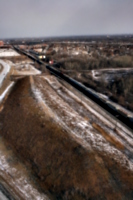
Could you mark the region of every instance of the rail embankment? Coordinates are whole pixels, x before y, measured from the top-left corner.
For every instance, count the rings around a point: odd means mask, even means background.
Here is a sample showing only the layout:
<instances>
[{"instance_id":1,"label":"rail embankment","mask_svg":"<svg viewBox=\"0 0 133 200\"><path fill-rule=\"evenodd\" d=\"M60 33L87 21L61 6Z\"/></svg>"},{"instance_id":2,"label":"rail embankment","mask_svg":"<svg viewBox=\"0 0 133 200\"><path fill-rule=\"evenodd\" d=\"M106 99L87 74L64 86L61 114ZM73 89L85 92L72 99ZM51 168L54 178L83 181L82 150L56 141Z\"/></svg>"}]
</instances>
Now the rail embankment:
<instances>
[{"instance_id":1,"label":"rail embankment","mask_svg":"<svg viewBox=\"0 0 133 200\"><path fill-rule=\"evenodd\" d=\"M52 88L44 78L39 76L37 77L27 77L17 82L5 103L4 108L0 114L1 127L0 134L3 135L7 142L26 165L28 167L32 170L37 179L39 185L44 191L48 191L55 196L55 199L73 199L77 200L94 199L133 199L133 169L131 161L114 145L110 143L101 135L98 132L84 117L78 115L78 111L74 110L70 107L69 102L64 102L60 95L55 93ZM115 138L112 142L115 143Z\"/></svg>"}]
</instances>

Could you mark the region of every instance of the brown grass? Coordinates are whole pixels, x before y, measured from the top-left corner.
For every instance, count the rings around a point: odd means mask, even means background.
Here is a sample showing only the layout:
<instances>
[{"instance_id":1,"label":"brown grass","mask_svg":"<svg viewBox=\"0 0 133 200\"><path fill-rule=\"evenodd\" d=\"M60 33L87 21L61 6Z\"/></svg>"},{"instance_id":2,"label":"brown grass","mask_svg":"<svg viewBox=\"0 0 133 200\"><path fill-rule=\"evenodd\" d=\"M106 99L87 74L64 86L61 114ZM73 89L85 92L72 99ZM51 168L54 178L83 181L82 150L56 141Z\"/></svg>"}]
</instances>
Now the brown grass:
<instances>
[{"instance_id":1,"label":"brown grass","mask_svg":"<svg viewBox=\"0 0 133 200\"><path fill-rule=\"evenodd\" d=\"M20 62L26 60L31 60L29 59L25 56L23 55L21 55L19 56L8 57L8 60L12 61L13 63ZM3 60L7 60L7 57L2 57L4 58L0 58Z\"/></svg>"},{"instance_id":2,"label":"brown grass","mask_svg":"<svg viewBox=\"0 0 133 200\"><path fill-rule=\"evenodd\" d=\"M106 140L117 148L121 150L124 150L125 149L124 145L113 136L109 134L102 128L98 125L99 124L94 123L92 125L96 130L102 134L102 135Z\"/></svg>"},{"instance_id":3,"label":"brown grass","mask_svg":"<svg viewBox=\"0 0 133 200\"><path fill-rule=\"evenodd\" d=\"M30 88L29 78L24 78L26 79L18 81L13 91L5 103L5 107L1 113L0 120L3 125L3 128L0 132L11 146L19 157L21 158L26 165L32 169L38 180L38 184L45 190L49 191L55 195L55 199L65 199L83 200L93 199L91 200L100 199L120 199L120 195L125 198L132 199L131 191L133 190L133 185L131 184L133 180L133 174L125 169L118 163L115 162L112 158L107 155L106 156L101 153L93 151L83 147L82 140L75 137L70 133L69 133L55 121L54 117L49 113L47 111L47 107L42 110L35 98ZM121 184L119 186L117 180L118 178ZM127 195L129 191L131 195Z\"/></svg>"}]
</instances>

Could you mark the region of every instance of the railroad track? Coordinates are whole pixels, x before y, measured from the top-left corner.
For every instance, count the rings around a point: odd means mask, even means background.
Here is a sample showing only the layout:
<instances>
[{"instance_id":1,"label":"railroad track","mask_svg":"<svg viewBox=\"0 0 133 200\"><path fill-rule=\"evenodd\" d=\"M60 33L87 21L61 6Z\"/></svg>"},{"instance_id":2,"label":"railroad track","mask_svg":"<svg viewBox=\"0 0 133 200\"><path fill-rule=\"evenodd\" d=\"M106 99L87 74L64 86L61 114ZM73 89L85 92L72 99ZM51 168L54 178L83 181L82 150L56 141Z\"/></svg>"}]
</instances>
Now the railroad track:
<instances>
[{"instance_id":1,"label":"railroad track","mask_svg":"<svg viewBox=\"0 0 133 200\"><path fill-rule=\"evenodd\" d=\"M42 61L40 60L36 57L28 53L23 50L21 50L17 47L13 47L16 51L25 55L29 57L29 58L46 67L49 71L51 73L59 78L63 79L65 81L71 85L93 101L105 110L118 120L124 124L132 133L133 131L133 115L129 116L122 112L123 111L117 110L117 108L110 103L105 101L101 98L94 92L77 81L64 74L58 70L48 65Z\"/></svg>"},{"instance_id":2,"label":"railroad track","mask_svg":"<svg viewBox=\"0 0 133 200\"><path fill-rule=\"evenodd\" d=\"M47 65L46 67L51 73L60 78L64 80L70 84L85 95L86 96L103 108L103 109L107 111L112 115L114 116L112 117L115 117L124 124L128 127L133 130L133 117L127 116L123 113L122 112L117 110L118 109L114 107L109 103L107 103L95 93L92 92L92 90L88 90L90 89L86 87L77 81L63 74L57 70L53 68L52 67Z\"/></svg>"}]
</instances>

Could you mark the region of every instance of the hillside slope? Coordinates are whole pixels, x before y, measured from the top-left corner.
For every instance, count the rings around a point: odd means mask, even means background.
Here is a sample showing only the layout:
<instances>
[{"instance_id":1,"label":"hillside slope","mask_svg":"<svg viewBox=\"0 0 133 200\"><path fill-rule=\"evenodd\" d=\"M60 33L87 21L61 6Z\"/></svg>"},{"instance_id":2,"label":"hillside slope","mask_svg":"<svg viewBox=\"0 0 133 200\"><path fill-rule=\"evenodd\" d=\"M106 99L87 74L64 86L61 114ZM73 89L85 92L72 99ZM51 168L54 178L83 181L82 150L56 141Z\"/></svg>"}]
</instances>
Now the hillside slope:
<instances>
[{"instance_id":1,"label":"hillside slope","mask_svg":"<svg viewBox=\"0 0 133 200\"><path fill-rule=\"evenodd\" d=\"M95 126L90 123L89 119L86 119L80 111L74 109L69 101L64 99L61 95L57 94L55 88L52 88L48 83L48 79L51 80L51 77L35 76L37 77L28 77L17 82L12 92L9 96L0 115L0 119L2 126L0 132L16 153L23 161L26 165L32 169L38 180L38 184L46 191L47 190L56 197L54 199L72 199L76 200L91 199L106 199L110 200L117 199L133 199L133 164L124 153L125 146L121 143L115 144L111 142L99 132Z\"/></svg>"}]
</instances>

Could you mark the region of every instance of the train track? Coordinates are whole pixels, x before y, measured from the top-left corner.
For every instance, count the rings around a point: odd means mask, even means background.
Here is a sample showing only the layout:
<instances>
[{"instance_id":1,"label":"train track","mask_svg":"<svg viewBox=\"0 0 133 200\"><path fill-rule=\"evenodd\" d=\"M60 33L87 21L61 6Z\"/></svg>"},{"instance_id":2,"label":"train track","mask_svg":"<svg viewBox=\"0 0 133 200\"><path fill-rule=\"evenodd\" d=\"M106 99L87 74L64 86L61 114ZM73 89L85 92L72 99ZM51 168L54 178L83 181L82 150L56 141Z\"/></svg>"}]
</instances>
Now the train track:
<instances>
[{"instance_id":1,"label":"train track","mask_svg":"<svg viewBox=\"0 0 133 200\"><path fill-rule=\"evenodd\" d=\"M77 81L64 74L58 70L48 65L42 61L40 60L36 57L28 53L23 50L21 50L17 47L13 47L16 51L25 55L29 57L29 58L46 67L49 71L51 73L59 78L63 79L65 81L71 85L93 101L105 110L118 120L124 124L132 133L133 131L133 117L131 116L126 115L126 114L119 110L114 106L108 101L108 103L98 96L98 94L97 94Z\"/></svg>"},{"instance_id":2,"label":"train track","mask_svg":"<svg viewBox=\"0 0 133 200\"><path fill-rule=\"evenodd\" d=\"M57 70L53 68L52 67L47 65L46 68L53 74L64 80L70 84L85 95L86 96L99 105L105 110L109 112L114 117L115 117L124 124L128 127L133 130L133 118L129 116L129 117L119 111L109 103L104 102L103 99L102 99L95 93L94 93L86 87L77 81L63 74Z\"/></svg>"}]
</instances>

